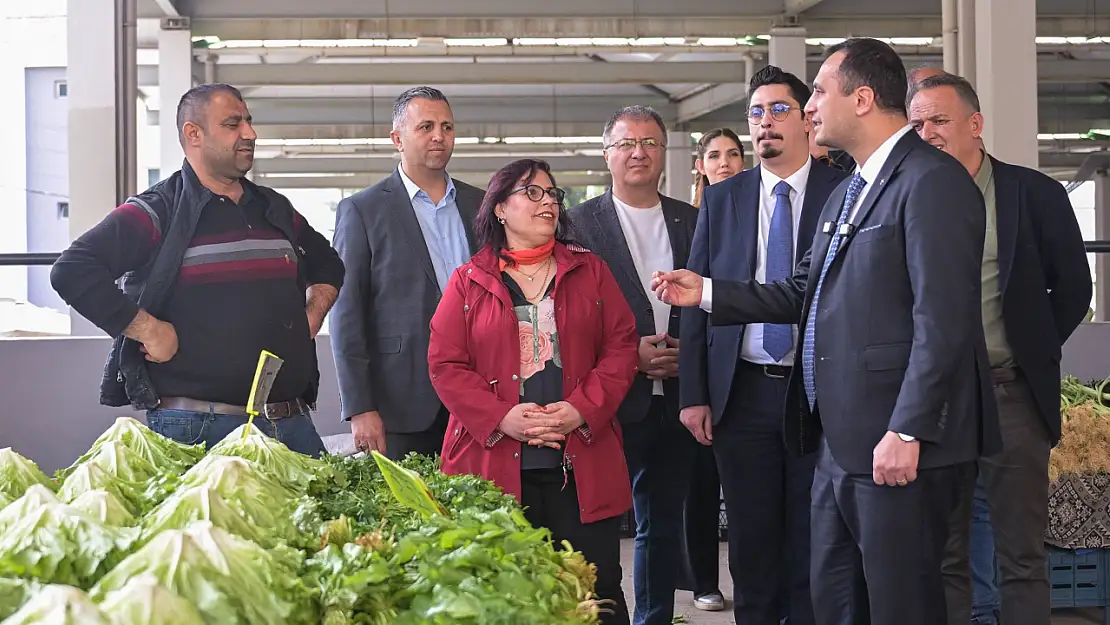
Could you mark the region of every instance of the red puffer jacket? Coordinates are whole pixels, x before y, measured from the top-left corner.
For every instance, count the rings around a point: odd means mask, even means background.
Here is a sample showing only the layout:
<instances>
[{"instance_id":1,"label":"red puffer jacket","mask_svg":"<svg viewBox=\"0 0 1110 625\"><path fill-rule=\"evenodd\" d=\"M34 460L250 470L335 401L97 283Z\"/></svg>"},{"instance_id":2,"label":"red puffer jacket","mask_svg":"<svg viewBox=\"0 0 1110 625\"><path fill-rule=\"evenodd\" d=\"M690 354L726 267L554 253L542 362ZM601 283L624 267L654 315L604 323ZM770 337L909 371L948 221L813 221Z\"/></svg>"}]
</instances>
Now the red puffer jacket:
<instances>
[{"instance_id":1,"label":"red puffer jacket","mask_svg":"<svg viewBox=\"0 0 1110 625\"><path fill-rule=\"evenodd\" d=\"M519 500L521 496L520 442L495 434L504 415L519 402L521 364L518 325L508 288L502 281L497 255L488 247L454 272L432 319L428 360L432 385L451 414L442 454L442 470L449 474L476 474L492 481ZM563 451L573 468L583 524L621 515L632 506L630 483L620 428L615 415L637 372L638 341L633 314L611 272L600 258L581 248L555 244L556 275L552 291L564 378L564 398L582 414L586 427L569 434Z\"/></svg>"}]
</instances>

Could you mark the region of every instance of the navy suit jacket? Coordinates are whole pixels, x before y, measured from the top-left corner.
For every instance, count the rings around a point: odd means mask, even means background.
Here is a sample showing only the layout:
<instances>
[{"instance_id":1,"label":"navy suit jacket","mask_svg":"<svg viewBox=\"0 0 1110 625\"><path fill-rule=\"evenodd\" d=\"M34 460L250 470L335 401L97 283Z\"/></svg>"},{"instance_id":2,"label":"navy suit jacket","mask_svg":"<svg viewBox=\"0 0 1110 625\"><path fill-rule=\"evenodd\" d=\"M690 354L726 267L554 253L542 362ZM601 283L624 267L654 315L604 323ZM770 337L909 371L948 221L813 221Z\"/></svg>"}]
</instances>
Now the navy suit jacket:
<instances>
[{"instance_id":1,"label":"navy suit jacket","mask_svg":"<svg viewBox=\"0 0 1110 625\"><path fill-rule=\"evenodd\" d=\"M758 166L706 188L691 248L688 268L704 277L738 281L755 279L759 231L761 171ZM713 326L708 323L708 315L698 307L683 310L680 358L680 403L682 407L710 405L714 424L719 423L732 390L732 384L744 334L745 325ZM795 249L795 263L800 262L811 245L819 216L827 199L847 174L821 161L812 159L806 186Z\"/></svg>"},{"instance_id":2,"label":"navy suit jacket","mask_svg":"<svg viewBox=\"0 0 1110 625\"><path fill-rule=\"evenodd\" d=\"M816 410L811 411L802 385L802 366L793 367L784 415L785 444L797 454L817 450L823 434L834 461L849 474L872 474L874 448L889 430L914 436L920 441L919 470L965 463L1001 450L997 408L982 325L981 270L985 223L984 199L963 165L910 132L898 140L876 179L865 191L852 234L845 237L831 263L820 294L815 329ZM799 323L802 332L833 235L819 228L811 248L790 278L766 285L751 281L714 281L712 324L721 325L757 322ZM830 197L818 222L836 222L849 185L845 180Z\"/></svg>"}]
</instances>

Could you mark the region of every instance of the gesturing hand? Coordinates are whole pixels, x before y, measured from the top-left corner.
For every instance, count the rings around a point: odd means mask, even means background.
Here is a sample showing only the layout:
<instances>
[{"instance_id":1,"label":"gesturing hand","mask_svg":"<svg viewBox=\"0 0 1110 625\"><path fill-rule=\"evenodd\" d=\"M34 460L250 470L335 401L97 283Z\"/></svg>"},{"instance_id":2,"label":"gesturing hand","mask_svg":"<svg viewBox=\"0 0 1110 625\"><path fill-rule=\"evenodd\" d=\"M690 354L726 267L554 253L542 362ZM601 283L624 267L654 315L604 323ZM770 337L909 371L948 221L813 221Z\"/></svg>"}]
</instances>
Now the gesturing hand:
<instances>
[{"instance_id":1,"label":"gesturing hand","mask_svg":"<svg viewBox=\"0 0 1110 625\"><path fill-rule=\"evenodd\" d=\"M702 298L702 277L691 271L683 269L670 272L654 272L651 284L651 288L660 300L673 306L692 307L699 306Z\"/></svg>"},{"instance_id":2,"label":"gesturing hand","mask_svg":"<svg viewBox=\"0 0 1110 625\"><path fill-rule=\"evenodd\" d=\"M916 441L907 442L902 440L897 433L888 431L875 448L873 454L873 480L877 485L898 486L905 486L916 479L920 448L920 443Z\"/></svg>"}]
</instances>

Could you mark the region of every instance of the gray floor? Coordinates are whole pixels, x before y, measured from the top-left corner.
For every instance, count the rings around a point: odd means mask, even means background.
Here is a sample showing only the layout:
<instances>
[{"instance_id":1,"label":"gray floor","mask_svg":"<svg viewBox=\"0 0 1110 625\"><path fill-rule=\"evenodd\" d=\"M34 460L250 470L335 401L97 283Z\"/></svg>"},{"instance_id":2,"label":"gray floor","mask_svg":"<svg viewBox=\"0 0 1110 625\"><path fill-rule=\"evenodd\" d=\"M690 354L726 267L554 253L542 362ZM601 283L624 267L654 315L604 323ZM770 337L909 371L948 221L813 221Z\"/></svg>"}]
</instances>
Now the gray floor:
<instances>
[{"instance_id":1,"label":"gray floor","mask_svg":"<svg viewBox=\"0 0 1110 625\"><path fill-rule=\"evenodd\" d=\"M725 612L703 612L693 607L691 592L679 591L676 597L676 616L681 615L686 618L682 622L699 625L722 625L735 623L731 614L731 602ZM1053 614L1052 625L1099 625L1103 624L1102 609L1062 610ZM633 543L631 539L627 539L622 542L622 564L625 577L624 582L625 595L631 607L634 596L632 590ZM727 551L722 543L721 548L721 576L722 589L727 601L731 596L731 582L727 567Z\"/></svg>"}]
</instances>

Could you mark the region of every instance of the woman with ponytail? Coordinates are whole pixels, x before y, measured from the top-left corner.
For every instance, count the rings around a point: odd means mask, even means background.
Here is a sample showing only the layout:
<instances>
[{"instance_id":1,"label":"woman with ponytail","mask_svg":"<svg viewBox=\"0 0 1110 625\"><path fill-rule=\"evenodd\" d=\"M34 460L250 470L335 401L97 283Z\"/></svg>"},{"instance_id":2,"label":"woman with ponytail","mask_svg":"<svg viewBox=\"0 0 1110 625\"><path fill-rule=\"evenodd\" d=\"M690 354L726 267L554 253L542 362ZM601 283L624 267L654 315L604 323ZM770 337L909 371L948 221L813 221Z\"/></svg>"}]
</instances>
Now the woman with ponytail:
<instances>
[{"instance_id":1,"label":"woman with ponytail","mask_svg":"<svg viewBox=\"0 0 1110 625\"><path fill-rule=\"evenodd\" d=\"M697 142L695 167L698 173L694 202L694 206L700 207L704 188L728 178L744 170L745 164L745 154L743 144L735 132L728 128L718 128L704 134Z\"/></svg>"}]
</instances>

